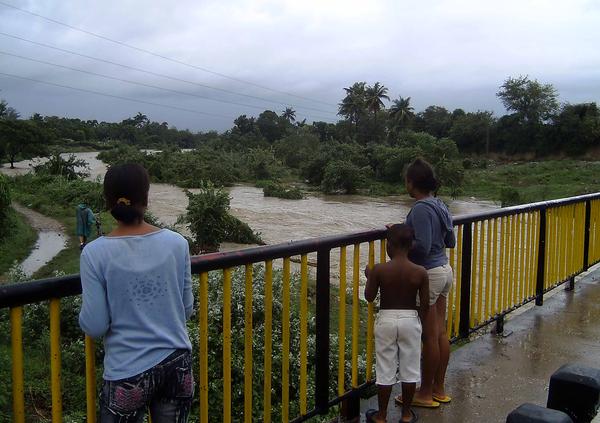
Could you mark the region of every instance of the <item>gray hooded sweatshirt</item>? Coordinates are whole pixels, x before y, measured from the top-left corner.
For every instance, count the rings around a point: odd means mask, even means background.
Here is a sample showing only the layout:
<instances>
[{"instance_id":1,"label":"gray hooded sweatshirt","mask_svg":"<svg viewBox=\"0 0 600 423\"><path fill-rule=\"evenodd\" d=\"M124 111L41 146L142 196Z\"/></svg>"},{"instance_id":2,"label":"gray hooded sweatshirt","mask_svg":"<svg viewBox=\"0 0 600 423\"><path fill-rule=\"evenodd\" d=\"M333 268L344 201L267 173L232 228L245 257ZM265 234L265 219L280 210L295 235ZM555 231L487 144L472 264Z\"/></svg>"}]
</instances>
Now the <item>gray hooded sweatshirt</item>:
<instances>
[{"instance_id":1,"label":"gray hooded sweatshirt","mask_svg":"<svg viewBox=\"0 0 600 423\"><path fill-rule=\"evenodd\" d=\"M406 219L406 224L412 227L415 233L415 240L412 248L409 253L410 260L417 264L429 269L445 265L448 261L445 250L447 248L454 248L456 243L453 227L452 217L449 212L446 206L439 198L433 197L427 197L427 198L417 201L409 213Z\"/></svg>"}]
</instances>

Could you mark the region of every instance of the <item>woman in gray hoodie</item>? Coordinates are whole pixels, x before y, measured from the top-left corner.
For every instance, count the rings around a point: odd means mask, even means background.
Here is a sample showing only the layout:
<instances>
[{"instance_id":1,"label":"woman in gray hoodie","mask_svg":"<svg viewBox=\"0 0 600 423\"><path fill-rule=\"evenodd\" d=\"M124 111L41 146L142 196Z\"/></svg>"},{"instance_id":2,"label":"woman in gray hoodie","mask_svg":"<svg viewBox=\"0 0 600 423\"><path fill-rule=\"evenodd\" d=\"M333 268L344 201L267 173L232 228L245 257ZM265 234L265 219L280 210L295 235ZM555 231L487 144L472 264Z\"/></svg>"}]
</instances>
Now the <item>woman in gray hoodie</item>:
<instances>
[{"instance_id":1,"label":"woman in gray hoodie","mask_svg":"<svg viewBox=\"0 0 600 423\"><path fill-rule=\"evenodd\" d=\"M406 219L406 223L413 228L415 235L413 246L409 253L409 258L416 264L423 266L427 271L429 280L430 305L428 314L423 317L423 361L421 387L413 399L413 405L432 408L439 407L439 403L449 403L451 399L445 392L444 384L450 349L445 322L448 295L453 282L453 271L448 262L445 248L454 248L456 243L451 216L445 204L435 196L439 185L432 167L429 163L421 159L416 159L407 168L405 179L407 191L416 201ZM396 402L401 402L401 398L396 398Z\"/></svg>"}]
</instances>

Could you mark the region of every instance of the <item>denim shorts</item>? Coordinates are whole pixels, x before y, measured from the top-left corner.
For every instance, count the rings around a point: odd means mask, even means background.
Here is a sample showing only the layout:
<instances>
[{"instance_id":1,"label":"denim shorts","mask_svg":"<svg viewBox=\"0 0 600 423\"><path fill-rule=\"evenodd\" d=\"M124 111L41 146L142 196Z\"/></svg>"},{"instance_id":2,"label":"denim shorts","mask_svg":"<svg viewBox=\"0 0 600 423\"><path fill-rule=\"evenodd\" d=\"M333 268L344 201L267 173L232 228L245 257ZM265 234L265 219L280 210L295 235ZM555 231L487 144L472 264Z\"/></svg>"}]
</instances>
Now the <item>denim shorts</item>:
<instances>
[{"instance_id":1,"label":"denim shorts","mask_svg":"<svg viewBox=\"0 0 600 423\"><path fill-rule=\"evenodd\" d=\"M188 420L194 392L194 384L191 353L187 350L176 350L159 364L144 372L129 378L112 381L104 380L100 398L100 405L101 423L141 423L149 410L153 423L184 423Z\"/></svg>"}]
</instances>

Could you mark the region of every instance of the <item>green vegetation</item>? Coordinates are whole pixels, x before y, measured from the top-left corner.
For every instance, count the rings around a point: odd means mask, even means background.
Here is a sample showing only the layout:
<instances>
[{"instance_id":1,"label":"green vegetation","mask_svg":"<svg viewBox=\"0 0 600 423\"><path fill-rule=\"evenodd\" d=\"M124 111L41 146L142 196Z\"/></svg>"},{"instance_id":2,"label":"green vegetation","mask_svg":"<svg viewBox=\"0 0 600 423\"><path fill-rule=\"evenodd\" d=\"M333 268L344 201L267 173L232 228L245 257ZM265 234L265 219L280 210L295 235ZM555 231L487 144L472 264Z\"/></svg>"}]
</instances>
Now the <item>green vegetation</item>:
<instances>
[{"instance_id":1,"label":"green vegetation","mask_svg":"<svg viewBox=\"0 0 600 423\"><path fill-rule=\"evenodd\" d=\"M0 239L3 237L4 233L8 228L7 221L10 209L11 201L11 197L8 178L1 174L0 175Z\"/></svg>"},{"instance_id":2,"label":"green vegetation","mask_svg":"<svg viewBox=\"0 0 600 423\"><path fill-rule=\"evenodd\" d=\"M15 199L22 204L59 221L65 228L68 238L67 247L35 274L34 278L50 277L56 269L69 274L79 273L79 241L75 234L75 208L81 202L88 204L98 215L102 224L102 230L106 233L110 232L116 223L109 212L103 211L104 203L101 184L81 179L70 180L63 176L55 176L42 172L38 174L30 174L14 177L12 184ZM202 225L203 219L216 219L219 223L218 229L223 233L214 239L212 234L206 238L196 237L193 252L213 250L223 241L251 244L262 244L262 240L247 225L228 213L229 207L229 199L226 193L207 184L202 194L188 194L194 198L188 207L189 221L182 219L187 223L195 222L201 235L203 228L212 228L212 225ZM152 224L162 225L149 213L147 217ZM209 240L208 244L203 243L204 239Z\"/></svg>"},{"instance_id":3,"label":"green vegetation","mask_svg":"<svg viewBox=\"0 0 600 423\"><path fill-rule=\"evenodd\" d=\"M441 193L454 196L461 194L496 200L508 205L600 191L600 164L573 159L503 163L489 158L501 156L526 155L539 158L582 155L600 146L600 112L595 103L559 105L554 87L525 77L507 78L497 94L510 114L497 118L489 111L466 112L432 105L415 114L409 97L399 97L386 109L388 88L379 83L358 82L347 88L339 106L340 119L337 123L296 121L295 111L288 108L279 114L268 109L256 117L238 116L230 131L200 133L178 130L165 123L151 122L143 113L117 123L111 123L37 115L21 120L17 112L0 101L0 156L11 161L37 154L47 147L54 152L84 149L104 150L100 158L111 165L134 161L147 167L153 181L173 183L186 188L200 188L200 194L187 193L190 200L186 216L180 221L188 224L193 234L192 252L215 250L225 240L260 243L259 235L229 214L229 198L219 187L241 182L262 184L265 195L298 196L287 184L300 181L326 193L361 193L380 195L404 193L403 170L409 162L421 155L435 166L443 185ZM75 159L53 156L47 164L36 167L36 174L17 177L10 182L14 199L62 222L69 236L69 246L35 276L55 276L57 267L66 273L78 273L79 252L74 230L74 207L83 200L95 210L103 208L100 184L84 181ZM47 327L39 324L48 320L47 304L36 304L25 307L24 337L28 340L26 368L29 419L33 421L48 419L50 406L47 360L49 339ZM85 407L83 342L76 320L80 298L63 299L61 318L65 421L82 421ZM209 398L211 410L221 410L222 304L222 273L212 271L209 278L209 375ZM6 180L0 177L0 228L16 228L4 234L5 244L0 244L0 274L6 271L16 257L27 253L35 236L8 206ZM254 420L261 420L265 324L263 283L253 283ZM232 386L243 386L244 309L244 275L242 269L234 270L232 284ZM282 276L279 270L273 271L273 400L274 420L280 418L281 362ZM292 416L297 414L299 359L298 275L292 276L290 392ZM8 318L6 309L0 311L0 380L10 380ZM309 393L314 389L314 290L312 280L309 295ZM331 351L337 351L337 305L341 293L332 287ZM0 387L0 420L9 419L4 410L10 410L9 384ZM233 389L233 414L239 417L243 406L242 389ZM336 392L337 355L331 353L332 397ZM189 328L194 347L198 352L198 324L191 322ZM105 231L110 231L114 219L105 212L100 215ZM255 281L264 281L264 266L254 266ZM161 153L143 153L140 148L161 149ZM361 310L361 328L365 328L364 303ZM348 331L346 352L349 357L351 338ZM364 349L364 331L360 331L361 352ZM103 353L99 346L96 359L99 364ZM364 361L360 359L360 374L364 374ZM347 328L352 319L347 315Z\"/></svg>"},{"instance_id":4,"label":"green vegetation","mask_svg":"<svg viewBox=\"0 0 600 423\"><path fill-rule=\"evenodd\" d=\"M86 121L35 114L25 121L4 102L0 103L0 154L10 159L33 154L44 139L52 151L62 146L67 150L89 146L105 150L100 158L110 164L134 161L143 164L149 171L153 181L173 183L186 188L200 187L206 181L218 186L267 180L277 183L306 182L316 189L329 193L357 193L377 195L403 192L402 179L404 166L417 156L422 156L435 166L442 184L442 194L456 196L461 194L474 195L484 187L463 186L465 169L470 166L468 155L504 156L517 154L541 157L564 154L578 156L600 146L600 112L595 103L559 104L557 92L553 86L525 76L508 77L499 88L497 95L509 113L498 118L488 111L465 112L461 109L450 110L438 105L432 105L419 112L413 110L410 97L400 97L389 102L388 88L380 83L357 82L345 89L337 111L341 119L335 123L296 121L296 112L289 107L280 113L267 109L256 117L241 115L233 121L233 128L220 134L215 132L196 133L171 127L165 122L152 122L142 113L117 123ZM523 201L506 192L502 197L498 191L492 198L511 197L510 201ZM143 154L141 148L160 149L161 153ZM195 149L188 153L180 152L182 148Z\"/></svg>"},{"instance_id":5,"label":"green vegetation","mask_svg":"<svg viewBox=\"0 0 600 423\"><path fill-rule=\"evenodd\" d=\"M18 202L43 214L53 217L67 216L73 220L75 207L82 202L86 203L93 210L103 210L104 204L102 186L95 182L78 179L69 180L65 177L46 174L26 174L13 178L13 196Z\"/></svg>"},{"instance_id":6,"label":"green vegetation","mask_svg":"<svg viewBox=\"0 0 600 423\"><path fill-rule=\"evenodd\" d=\"M24 306L23 335L27 342L27 357L24 361L27 421L40 421L49 417L51 400L48 382L49 370L47 359L49 348L49 330L47 325L39 325L49 319L47 302ZM78 325L78 314L81 300L79 296L61 299L61 340L64 422L84 421L85 411L85 363L83 337ZM208 324L209 406L212 414L222 409L222 345L223 285L222 272L209 272ZM231 321L232 363L232 412L235 417L243 415L243 399L245 328L244 322L245 286L245 273L243 268L237 268L232 273ZM255 282L252 286L253 350L253 421L261 421L263 409L264 347L265 331L264 284ZM273 421L281 420L282 323L283 307L282 299L283 279L281 270L273 269L272 306L272 403ZM290 282L290 416L299 415L300 331L299 304L300 276L293 272ZM315 345L315 301L314 280L310 280L308 294L307 344L308 348L308 408L312 408L312 394L314 387ZM330 397L337 394L338 339L337 332L338 305L340 292L332 287L331 298L332 310L330 346L332 353L330 357ZM10 380L10 334L8 310L3 308L0 312L0 380ZM10 419L11 399L10 383L0 386L0 421ZM346 387L350 385L351 323L351 308L347 306L346 357ZM359 343L359 380L364 380L366 367L364 359L365 331L361 329ZM196 320L187 323L195 354L199 351L199 328ZM254 281L264 281L264 265L255 265L253 271ZM361 302L360 324L363 329L366 324L366 304ZM198 422L198 395L197 393L190 422ZM101 364L103 357L102 343L96 343L96 362ZM102 382L101 366L97 366L97 390ZM199 375L198 360L194 360L194 374ZM198 279L194 277L194 291L198 293ZM351 295L346 295L347 304L351 303Z\"/></svg>"},{"instance_id":7,"label":"green vegetation","mask_svg":"<svg viewBox=\"0 0 600 423\"><path fill-rule=\"evenodd\" d=\"M296 187L292 186L287 186L283 184L269 181L262 185L263 191L265 197L275 197L283 199L299 200L305 198L301 190Z\"/></svg>"},{"instance_id":8,"label":"green vegetation","mask_svg":"<svg viewBox=\"0 0 600 423\"><path fill-rule=\"evenodd\" d=\"M79 241L75 233L75 208L81 202L85 202L97 213L103 209L104 204L101 185L97 183L80 179L69 180L64 176L55 176L43 172L39 174L29 174L15 177L12 181L12 190L15 200L27 207L31 208L60 222L65 229L67 237L67 247L63 250L33 276L34 279L53 276L54 271L59 270L68 274L79 273ZM103 231L107 232L111 230L115 220L106 212L101 212L100 216ZM95 230L92 237L95 237Z\"/></svg>"},{"instance_id":9,"label":"green vegetation","mask_svg":"<svg viewBox=\"0 0 600 423\"><path fill-rule=\"evenodd\" d=\"M26 257L37 239L37 234L35 230L31 228L25 218L13 210L11 206L11 197L10 182L8 178L0 174L0 284L5 280L4 275L11 267L15 261L20 261Z\"/></svg>"},{"instance_id":10,"label":"green vegetation","mask_svg":"<svg viewBox=\"0 0 600 423\"><path fill-rule=\"evenodd\" d=\"M69 154L68 158L64 159L58 154L54 154L49 157L47 161L41 164L34 165L34 170L37 175L48 175L61 176L68 180L73 180L89 176L89 172L86 171L87 167L87 162L81 159L77 159L73 154Z\"/></svg>"},{"instance_id":11,"label":"green vegetation","mask_svg":"<svg viewBox=\"0 0 600 423\"><path fill-rule=\"evenodd\" d=\"M26 258L35 243L37 238L37 234L35 230L31 228L26 220L23 216L11 209L6 212L5 218L3 223L4 227L3 234L0 238L0 284L4 282L7 278L4 276L15 262L19 262Z\"/></svg>"},{"instance_id":12,"label":"green vegetation","mask_svg":"<svg viewBox=\"0 0 600 423\"><path fill-rule=\"evenodd\" d=\"M221 243L225 241L247 244L264 244L259 235L253 232L249 226L229 213L230 201L228 194L210 183L203 183L198 193L193 193L186 191L189 201L186 214L178 219L178 223L186 223L193 235L192 251L194 254L217 251Z\"/></svg>"},{"instance_id":13,"label":"green vegetation","mask_svg":"<svg viewBox=\"0 0 600 423\"><path fill-rule=\"evenodd\" d=\"M485 169L471 169L466 171L465 178L464 191L478 198L500 200L507 205L519 204L571 196L600 191L600 162L565 160L550 160L546 161L497 164L491 162Z\"/></svg>"}]
</instances>

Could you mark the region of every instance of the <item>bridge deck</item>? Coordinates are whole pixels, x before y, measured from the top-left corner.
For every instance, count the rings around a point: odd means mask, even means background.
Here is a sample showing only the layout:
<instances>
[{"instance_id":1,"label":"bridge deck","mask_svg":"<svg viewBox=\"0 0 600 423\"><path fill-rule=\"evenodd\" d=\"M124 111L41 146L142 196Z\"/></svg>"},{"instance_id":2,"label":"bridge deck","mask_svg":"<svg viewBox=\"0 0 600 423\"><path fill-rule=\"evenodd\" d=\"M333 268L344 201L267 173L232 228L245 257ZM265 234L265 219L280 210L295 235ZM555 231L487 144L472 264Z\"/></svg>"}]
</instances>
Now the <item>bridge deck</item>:
<instances>
[{"instance_id":1,"label":"bridge deck","mask_svg":"<svg viewBox=\"0 0 600 423\"><path fill-rule=\"evenodd\" d=\"M522 403L527 402L544 405L547 399L549 378L556 369L568 362L576 362L593 367L600 367L600 268L596 267L576 279L575 292L567 292L560 286L553 295L547 297L543 307L527 307L524 311L512 314L505 324L505 331L514 331L509 337L501 338L488 333L453 352L447 376L448 393L454 398L451 404L443 405L437 410L416 409L422 422L453 423L485 422L490 423L505 422L508 413ZM391 405L388 421L397 422L400 416L398 407ZM377 401L375 396L362 404L363 420L365 409L377 407ZM400 390L396 385L394 395L398 394ZM593 422L600 422L598 415Z\"/></svg>"}]
</instances>

